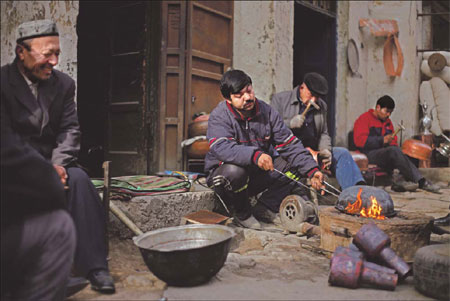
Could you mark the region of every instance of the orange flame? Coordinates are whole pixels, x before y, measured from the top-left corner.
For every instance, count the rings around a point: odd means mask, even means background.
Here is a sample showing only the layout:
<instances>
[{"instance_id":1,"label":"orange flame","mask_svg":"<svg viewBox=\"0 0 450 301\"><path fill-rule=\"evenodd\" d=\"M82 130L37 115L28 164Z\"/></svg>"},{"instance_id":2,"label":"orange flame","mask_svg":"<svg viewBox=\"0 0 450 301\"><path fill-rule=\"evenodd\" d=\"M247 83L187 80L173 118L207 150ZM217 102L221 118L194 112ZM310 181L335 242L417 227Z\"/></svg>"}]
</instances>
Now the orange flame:
<instances>
[{"instance_id":1,"label":"orange flame","mask_svg":"<svg viewBox=\"0 0 450 301\"><path fill-rule=\"evenodd\" d=\"M385 219L385 216L381 214L382 210L382 208L378 203L375 197L373 196L370 197L371 201L371 206L368 208L363 207L361 198L362 188L360 188L359 192L358 192L356 201L353 204L349 203L345 209L347 213L354 214L361 213L359 214L363 217L377 219L381 220Z\"/></svg>"}]
</instances>

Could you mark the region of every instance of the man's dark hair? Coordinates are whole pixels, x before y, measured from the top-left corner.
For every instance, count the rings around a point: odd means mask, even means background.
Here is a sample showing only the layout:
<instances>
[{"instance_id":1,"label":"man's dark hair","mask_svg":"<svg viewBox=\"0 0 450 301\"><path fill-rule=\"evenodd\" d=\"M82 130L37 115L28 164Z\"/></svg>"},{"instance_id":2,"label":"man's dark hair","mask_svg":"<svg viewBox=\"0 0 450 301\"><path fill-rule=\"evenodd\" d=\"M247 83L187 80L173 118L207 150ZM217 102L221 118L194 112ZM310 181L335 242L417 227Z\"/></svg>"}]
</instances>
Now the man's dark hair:
<instances>
[{"instance_id":1,"label":"man's dark hair","mask_svg":"<svg viewBox=\"0 0 450 301\"><path fill-rule=\"evenodd\" d=\"M239 93L243 88L253 83L252 82L251 78L244 72L240 70L230 70L225 72L222 77L220 81L220 89L222 96L226 99L230 99L231 94Z\"/></svg>"},{"instance_id":2,"label":"man's dark hair","mask_svg":"<svg viewBox=\"0 0 450 301\"><path fill-rule=\"evenodd\" d=\"M385 95L381 97L377 100L376 106L377 105L381 106L379 107L382 108L386 108L392 110L395 108L395 103L393 99L389 96L387 95Z\"/></svg>"}]
</instances>

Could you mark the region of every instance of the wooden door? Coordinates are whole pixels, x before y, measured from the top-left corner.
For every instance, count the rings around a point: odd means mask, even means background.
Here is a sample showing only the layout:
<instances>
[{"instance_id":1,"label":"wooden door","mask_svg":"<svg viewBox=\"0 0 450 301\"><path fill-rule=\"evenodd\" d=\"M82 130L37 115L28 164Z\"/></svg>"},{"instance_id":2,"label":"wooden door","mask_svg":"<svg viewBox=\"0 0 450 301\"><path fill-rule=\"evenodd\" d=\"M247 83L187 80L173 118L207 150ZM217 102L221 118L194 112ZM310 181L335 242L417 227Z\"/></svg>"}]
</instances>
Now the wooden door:
<instances>
[{"instance_id":1,"label":"wooden door","mask_svg":"<svg viewBox=\"0 0 450 301\"><path fill-rule=\"evenodd\" d=\"M187 138L187 128L195 113L204 112L209 113L222 99L219 88L219 81L223 73L231 66L233 34L233 1L163 1L162 6L162 20L161 57L160 64L161 68L160 105L160 137L159 170L168 169L179 170L184 168L183 153L181 146L181 141Z\"/></svg>"},{"instance_id":2,"label":"wooden door","mask_svg":"<svg viewBox=\"0 0 450 301\"><path fill-rule=\"evenodd\" d=\"M102 165L103 160L112 160L111 171L112 175L145 174L150 172L155 160L156 131L158 120L158 71L160 44L160 3L156 1L82 1L77 21L78 45L78 84L77 91L79 116L82 135L80 158L81 163L88 168L91 176L99 177L103 176Z\"/></svg>"},{"instance_id":3,"label":"wooden door","mask_svg":"<svg viewBox=\"0 0 450 301\"><path fill-rule=\"evenodd\" d=\"M107 111L107 135L105 151L105 159L113 162L112 167L112 175L147 174L147 142L145 113L146 103L145 67L146 53L146 19L147 3L142 1L122 1L120 2L113 2L107 10L109 14L110 41L109 48L109 77Z\"/></svg>"}]
</instances>

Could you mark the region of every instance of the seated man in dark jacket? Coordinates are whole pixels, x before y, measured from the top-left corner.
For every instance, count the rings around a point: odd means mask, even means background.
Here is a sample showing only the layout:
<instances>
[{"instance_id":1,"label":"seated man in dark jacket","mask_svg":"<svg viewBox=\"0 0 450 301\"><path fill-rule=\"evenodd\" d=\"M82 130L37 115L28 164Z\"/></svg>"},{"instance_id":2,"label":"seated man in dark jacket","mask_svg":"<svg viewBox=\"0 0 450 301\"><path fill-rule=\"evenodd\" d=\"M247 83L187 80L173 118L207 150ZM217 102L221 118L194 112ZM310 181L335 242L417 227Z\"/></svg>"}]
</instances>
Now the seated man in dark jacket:
<instances>
[{"instance_id":1,"label":"seated man in dark jacket","mask_svg":"<svg viewBox=\"0 0 450 301\"><path fill-rule=\"evenodd\" d=\"M63 300L66 283L70 272L76 247L75 226L66 208L63 186L53 166L16 134L11 125L11 121L5 110L4 102L2 97L1 102L1 300Z\"/></svg>"},{"instance_id":2,"label":"seated man in dark jacket","mask_svg":"<svg viewBox=\"0 0 450 301\"><path fill-rule=\"evenodd\" d=\"M327 124L327 106L325 102L321 97L325 96L328 91L328 84L325 78L321 75L317 73L307 73L302 84L293 90L278 93L273 96L271 104L281 115L285 123L302 142L304 146L309 148L313 151L318 152L318 159L322 164L324 168L329 168L337 180L342 189L356 185L365 185L364 179L357 165L348 150L342 147L332 147ZM314 105L307 105L310 101Z\"/></svg>"},{"instance_id":3,"label":"seated man in dark jacket","mask_svg":"<svg viewBox=\"0 0 450 301\"><path fill-rule=\"evenodd\" d=\"M20 24L17 29L16 58L12 63L1 67L1 93L2 109L9 119L16 134L44 159L51 163L60 177L61 183L68 186L66 193L68 210L75 224L77 242L74 263L74 273L90 280L92 288L103 293L113 293L115 289L114 282L109 272L105 236L105 214L98 193L86 173L77 164L80 145L80 133L75 98L75 81L67 75L53 68L58 64L60 52L59 35L56 24L50 20L36 20Z\"/></svg>"},{"instance_id":4,"label":"seated man in dark jacket","mask_svg":"<svg viewBox=\"0 0 450 301\"><path fill-rule=\"evenodd\" d=\"M354 124L354 143L359 150L367 155L369 163L377 165L387 170L398 169L406 181L394 182L392 189L398 191L415 190L418 182L419 188L432 192L439 192L439 187L433 184L424 178L416 167L402 151L397 144L397 136L393 136L394 129L391 121L389 117L392 113L395 107L394 101L390 96L386 95L377 100L375 110L371 109L359 117Z\"/></svg>"},{"instance_id":5,"label":"seated man in dark jacket","mask_svg":"<svg viewBox=\"0 0 450 301\"><path fill-rule=\"evenodd\" d=\"M245 227L254 228L260 228L259 222L253 217L249 197L263 192L257 201L267 209L267 214L255 216L265 222L272 222L284 197L286 197L297 184L284 176L274 171L275 168L283 172L310 177L312 186L316 189L323 189L323 176L310 153L285 125L277 112L264 102L255 98L251 78L241 70L232 70L225 73L220 82L221 93L225 99L211 112L208 123L207 137L210 145L210 149L205 158L205 170L208 175L207 182L226 203L234 208L236 217Z\"/></svg>"}]
</instances>

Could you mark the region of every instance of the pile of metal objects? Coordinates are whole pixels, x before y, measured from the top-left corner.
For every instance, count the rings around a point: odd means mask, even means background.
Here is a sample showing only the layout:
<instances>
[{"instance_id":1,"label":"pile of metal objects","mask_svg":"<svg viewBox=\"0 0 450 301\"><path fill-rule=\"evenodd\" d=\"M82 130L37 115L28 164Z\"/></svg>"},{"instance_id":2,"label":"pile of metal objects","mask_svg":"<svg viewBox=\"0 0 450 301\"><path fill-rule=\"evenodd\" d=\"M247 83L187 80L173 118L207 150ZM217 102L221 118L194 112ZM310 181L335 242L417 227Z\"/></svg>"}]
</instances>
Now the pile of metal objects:
<instances>
[{"instance_id":1,"label":"pile of metal objects","mask_svg":"<svg viewBox=\"0 0 450 301\"><path fill-rule=\"evenodd\" d=\"M354 235L353 241L348 248L340 246L337 247L331 259L330 265L329 284L335 286L340 286L354 289L363 286L369 286L381 289L390 290L395 290L397 284L400 279L404 279L411 274L411 267L390 248L390 240L389 236L377 227L375 223L370 223L362 226L360 230Z\"/></svg>"}]
</instances>

